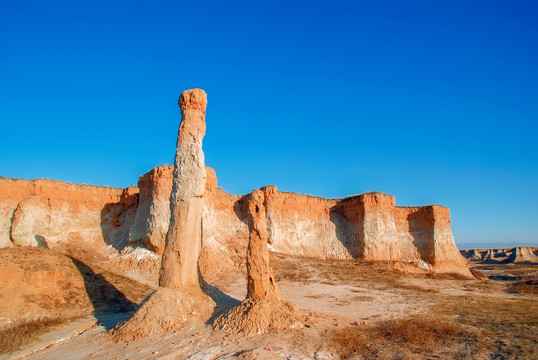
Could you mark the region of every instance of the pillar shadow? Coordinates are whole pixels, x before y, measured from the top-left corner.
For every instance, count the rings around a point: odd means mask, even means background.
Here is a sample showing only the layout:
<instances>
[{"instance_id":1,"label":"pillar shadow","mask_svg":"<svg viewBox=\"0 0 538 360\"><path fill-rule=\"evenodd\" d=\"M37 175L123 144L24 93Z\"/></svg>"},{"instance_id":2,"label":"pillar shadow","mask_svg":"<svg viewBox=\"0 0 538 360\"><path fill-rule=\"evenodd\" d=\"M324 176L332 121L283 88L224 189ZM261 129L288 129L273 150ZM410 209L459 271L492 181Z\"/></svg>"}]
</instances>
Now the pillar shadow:
<instances>
[{"instance_id":1,"label":"pillar shadow","mask_svg":"<svg viewBox=\"0 0 538 360\"><path fill-rule=\"evenodd\" d=\"M348 251L352 258L356 259L360 257L360 246L357 234L355 233L357 232L352 223L346 219L345 215L339 212L336 206L330 209L330 218L331 222L335 225L336 233L336 237Z\"/></svg>"},{"instance_id":2,"label":"pillar shadow","mask_svg":"<svg viewBox=\"0 0 538 360\"><path fill-rule=\"evenodd\" d=\"M216 305L213 312L212 316L206 321L206 325L212 325L216 318L222 314L228 312L228 311L241 303L241 301L230 296L214 286L201 279L201 285L203 290L206 294L212 298Z\"/></svg>"},{"instance_id":3,"label":"pillar shadow","mask_svg":"<svg viewBox=\"0 0 538 360\"><path fill-rule=\"evenodd\" d=\"M119 291L116 287L109 282L100 274L95 273L90 267L76 258L70 257L73 263L80 272L84 280L85 289L94 309L94 315L100 325L104 326L107 330L111 328L124 317L129 313L137 309L137 305L126 298L124 294Z\"/></svg>"},{"instance_id":4,"label":"pillar shadow","mask_svg":"<svg viewBox=\"0 0 538 360\"><path fill-rule=\"evenodd\" d=\"M407 220L409 224L409 232L412 238L412 244L417 250L422 260L427 263L432 264L434 255L433 242L433 227L428 220L425 210L422 208L414 212L408 213Z\"/></svg>"}]
</instances>

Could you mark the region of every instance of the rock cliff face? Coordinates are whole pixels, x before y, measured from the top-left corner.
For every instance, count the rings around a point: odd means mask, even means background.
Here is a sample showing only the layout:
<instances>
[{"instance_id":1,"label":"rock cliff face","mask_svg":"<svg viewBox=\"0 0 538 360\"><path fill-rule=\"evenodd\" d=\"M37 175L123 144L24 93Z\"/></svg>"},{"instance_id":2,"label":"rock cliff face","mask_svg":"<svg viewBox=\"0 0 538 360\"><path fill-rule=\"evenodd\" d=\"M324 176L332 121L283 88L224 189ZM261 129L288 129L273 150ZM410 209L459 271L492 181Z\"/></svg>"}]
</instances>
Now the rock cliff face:
<instances>
[{"instance_id":1,"label":"rock cliff face","mask_svg":"<svg viewBox=\"0 0 538 360\"><path fill-rule=\"evenodd\" d=\"M451 233L449 209L436 205L417 207L396 207L394 196L378 193L369 193L342 199L330 199L277 191L275 185L262 188L265 194L269 242L271 251L311 257L346 259L357 258L376 261L405 261L436 272L453 272L470 276L463 257L459 253ZM70 184L48 180L16 180L0 178L0 246L5 247L16 245L53 246L58 242L82 242L102 246L109 245L120 251L130 243L138 243L158 254L162 253L170 212L170 196L172 185L172 166L163 166L154 169L139 178L139 188L119 189ZM199 266L204 274L213 274L244 262L244 256L248 243L248 229L240 207L241 195L231 195L217 187L217 178L213 169L206 168L207 177L205 186L202 219L202 251ZM213 260L219 258L219 267Z\"/></svg>"},{"instance_id":2,"label":"rock cliff face","mask_svg":"<svg viewBox=\"0 0 538 360\"><path fill-rule=\"evenodd\" d=\"M138 207L133 225L130 230L130 243L140 243L158 254L162 254L164 250L165 240L168 229L170 218L170 196L172 189L172 178L173 166L160 166L153 169L139 178L138 184L139 192L139 198Z\"/></svg>"},{"instance_id":3,"label":"rock cliff face","mask_svg":"<svg viewBox=\"0 0 538 360\"><path fill-rule=\"evenodd\" d=\"M207 100L205 92L201 88L184 91L179 100L182 118L180 123L174 167L160 166L141 176L137 186L124 189L69 184L50 180L16 180L0 178L0 247L24 246L65 247L90 246L95 250L117 258L118 264L154 272L160 268L160 286L172 289L190 287L199 289L199 270L206 275L232 269L244 262L249 237L248 212L243 208L252 194L241 196L231 195L218 187L215 171L205 167L202 143L206 128L205 115ZM450 228L450 214L447 208L436 205L417 207L398 207L393 196L374 192L340 199L330 199L277 191L276 185L262 188L268 242L272 251L311 257L345 259L358 258L366 260L408 262L435 272L452 272L471 277L465 261L456 247ZM513 256L524 259L526 253L519 251Z\"/></svg>"},{"instance_id":4,"label":"rock cliff face","mask_svg":"<svg viewBox=\"0 0 538 360\"><path fill-rule=\"evenodd\" d=\"M438 205L434 205L419 207L396 207L394 196L378 193L368 193L342 200L334 207L334 211L342 213L349 224L358 245L359 257L366 260L383 261L397 261L412 262L421 267L431 270L445 272L454 272L469 275L464 259L458 254L450 228L450 216L449 209Z\"/></svg>"},{"instance_id":5,"label":"rock cliff face","mask_svg":"<svg viewBox=\"0 0 538 360\"><path fill-rule=\"evenodd\" d=\"M51 180L19 180L0 178L0 247L23 246L30 246L53 247L58 243L64 243L83 242L90 245L104 243L119 248L127 243L127 235L133 221L138 202L138 190L134 188L121 189L82 185L77 185Z\"/></svg>"}]
</instances>

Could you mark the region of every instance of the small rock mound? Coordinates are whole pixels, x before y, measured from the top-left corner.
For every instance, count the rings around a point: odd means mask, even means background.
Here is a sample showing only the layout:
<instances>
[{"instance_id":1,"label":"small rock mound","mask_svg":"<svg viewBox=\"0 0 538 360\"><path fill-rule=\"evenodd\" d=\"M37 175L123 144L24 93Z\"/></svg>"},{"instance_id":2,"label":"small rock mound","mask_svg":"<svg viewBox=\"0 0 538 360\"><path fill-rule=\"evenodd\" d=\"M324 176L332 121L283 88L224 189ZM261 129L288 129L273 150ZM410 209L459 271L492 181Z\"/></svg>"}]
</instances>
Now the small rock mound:
<instances>
[{"instance_id":1,"label":"small rock mound","mask_svg":"<svg viewBox=\"0 0 538 360\"><path fill-rule=\"evenodd\" d=\"M214 304L210 298L199 290L190 292L180 289L176 289L161 287L146 298L138 310L116 327L112 334L116 341L131 341L143 338L162 334L163 332L180 330L187 325L195 325L204 323L213 313Z\"/></svg>"},{"instance_id":2,"label":"small rock mound","mask_svg":"<svg viewBox=\"0 0 538 360\"><path fill-rule=\"evenodd\" d=\"M293 305L284 300L275 301L267 300L256 300L247 298L239 305L235 307L229 312L217 318L214 324L214 328L231 333L242 333L246 335L252 335L261 334L278 330L283 330L303 327L305 319Z\"/></svg>"}]
</instances>

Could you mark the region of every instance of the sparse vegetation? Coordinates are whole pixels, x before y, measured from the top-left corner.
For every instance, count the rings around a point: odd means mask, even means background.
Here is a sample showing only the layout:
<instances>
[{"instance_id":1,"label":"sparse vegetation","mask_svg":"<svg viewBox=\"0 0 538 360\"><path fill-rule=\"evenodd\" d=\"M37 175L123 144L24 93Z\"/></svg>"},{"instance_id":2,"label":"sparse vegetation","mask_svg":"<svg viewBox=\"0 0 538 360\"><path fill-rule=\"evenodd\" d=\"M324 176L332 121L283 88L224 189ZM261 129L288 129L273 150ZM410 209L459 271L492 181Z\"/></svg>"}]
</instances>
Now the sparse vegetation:
<instances>
[{"instance_id":1,"label":"sparse vegetation","mask_svg":"<svg viewBox=\"0 0 538 360\"><path fill-rule=\"evenodd\" d=\"M363 290L354 289L350 292L364 292L367 288L379 291L402 291L406 296L428 304L420 315L390 320L375 320L366 325L350 326L333 330L329 336L327 346L334 349L343 358L372 359L429 359L433 358L452 359L537 359L538 339L535 332L538 327L538 299L532 295L537 293L538 283L536 276L537 267L533 265L501 265L473 269L476 280L465 280L458 276L422 273L408 273L397 270L391 263L330 260L317 260L277 255L272 258L276 274L283 280L294 281L304 273L309 273L307 282L334 285L351 285ZM489 280L482 270L503 272L510 276L519 276L527 280L515 282ZM371 301L366 291L364 298L349 297L350 301L364 302Z\"/></svg>"},{"instance_id":2,"label":"sparse vegetation","mask_svg":"<svg viewBox=\"0 0 538 360\"><path fill-rule=\"evenodd\" d=\"M345 359L358 356L365 359L390 358L408 359L423 358L426 353L429 359L441 356L445 358L475 358L478 353L482 352L487 345L484 337L480 332L462 325L450 319L430 316L417 316L404 319L388 320L382 321L370 326L352 326L332 332L329 339L341 357Z\"/></svg>"},{"instance_id":3,"label":"sparse vegetation","mask_svg":"<svg viewBox=\"0 0 538 360\"><path fill-rule=\"evenodd\" d=\"M519 281L514 283L509 286L508 291L509 293L526 294L538 294L538 279L535 279L531 280Z\"/></svg>"},{"instance_id":4,"label":"sparse vegetation","mask_svg":"<svg viewBox=\"0 0 538 360\"><path fill-rule=\"evenodd\" d=\"M40 319L27 320L8 325L0 330L0 354L12 353L33 342L41 335L60 325L62 325L70 321L70 319L64 318L38 318Z\"/></svg>"},{"instance_id":5,"label":"sparse vegetation","mask_svg":"<svg viewBox=\"0 0 538 360\"><path fill-rule=\"evenodd\" d=\"M514 298L508 298L500 296L495 296L499 293L491 293L491 296L467 296L443 297L437 300L435 305L430 308L430 313L439 316L450 316L456 318L458 323L465 325L484 332L489 343L490 358L497 359L536 359L538 347L538 338L535 331L538 326L538 299L530 297Z\"/></svg>"}]
</instances>

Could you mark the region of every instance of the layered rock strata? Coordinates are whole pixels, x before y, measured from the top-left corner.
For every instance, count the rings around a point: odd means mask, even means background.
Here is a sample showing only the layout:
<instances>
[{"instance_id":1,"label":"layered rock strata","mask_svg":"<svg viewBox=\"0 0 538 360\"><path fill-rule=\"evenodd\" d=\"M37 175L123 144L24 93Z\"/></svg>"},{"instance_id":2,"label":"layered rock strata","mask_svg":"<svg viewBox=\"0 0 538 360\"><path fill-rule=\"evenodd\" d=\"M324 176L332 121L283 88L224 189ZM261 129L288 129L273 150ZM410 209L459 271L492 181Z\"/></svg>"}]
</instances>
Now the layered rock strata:
<instances>
[{"instance_id":1,"label":"layered rock strata","mask_svg":"<svg viewBox=\"0 0 538 360\"><path fill-rule=\"evenodd\" d=\"M269 264L269 253L267 245L269 238L266 209L268 202L263 190L255 190L246 198L246 221L249 228L249 242L246 256L247 278L247 294L242 303L217 319L214 324L215 328L229 332L250 334L259 334L275 330L302 326L301 321L304 321L304 315L289 303L281 298L279 288L275 281L272 270ZM272 188L265 188L266 193L271 193Z\"/></svg>"},{"instance_id":2,"label":"layered rock strata","mask_svg":"<svg viewBox=\"0 0 538 360\"><path fill-rule=\"evenodd\" d=\"M337 203L333 211L342 214L347 221L357 244L359 258L374 261L396 261L411 262L425 269L440 272L458 273L467 277L471 276L464 259L460 256L450 229L450 213L448 208L437 205L433 205L417 207L397 207L393 196L375 192L347 198Z\"/></svg>"},{"instance_id":3,"label":"layered rock strata","mask_svg":"<svg viewBox=\"0 0 538 360\"><path fill-rule=\"evenodd\" d=\"M130 242L135 244L139 243L158 254L162 254L164 250L166 236L170 221L170 197L172 189L173 166L160 166L153 169L139 178L138 184L139 194L139 201L135 219L133 225L130 230Z\"/></svg>"},{"instance_id":4,"label":"layered rock strata","mask_svg":"<svg viewBox=\"0 0 538 360\"><path fill-rule=\"evenodd\" d=\"M205 134L205 114L207 102L205 91L193 88L182 93L179 100L182 118L179 128L170 200L170 223L166 237L159 278L159 288L145 300L140 309L117 328L116 335L118 339L125 340L159 334L163 332L180 328L186 324L208 319L215 304L201 289L198 262L202 241L202 220L206 175L202 145L202 140Z\"/></svg>"},{"instance_id":5,"label":"layered rock strata","mask_svg":"<svg viewBox=\"0 0 538 360\"><path fill-rule=\"evenodd\" d=\"M493 264L518 263L538 263L538 247L513 247L515 248L503 249L481 249L461 250L461 254L469 261L474 263Z\"/></svg>"},{"instance_id":6,"label":"layered rock strata","mask_svg":"<svg viewBox=\"0 0 538 360\"><path fill-rule=\"evenodd\" d=\"M454 243L450 228L450 214L447 208L437 205L414 207L395 206L394 196L378 193L369 193L342 199L330 199L277 191L275 185L263 188L266 195L267 220L270 249L282 253L321 258L352 259L409 262L436 272L455 272L469 276L465 262ZM123 253L132 253L124 247L131 241L145 246L158 254L163 247L163 229L167 229L172 182L171 177L172 167L159 167L140 177L139 190L135 187L120 189L70 184L49 180L16 180L0 178L0 246L43 246L54 247L57 243L74 244L84 243L99 249L110 245ZM240 195L231 195L218 187L214 170L206 167L207 179L204 191L202 225L202 252L200 267L204 274L215 274L222 270L231 269L243 262L248 242L248 228L238 215ZM480 258L496 259L499 254L488 256L481 250ZM213 258L220 259L220 266L214 266ZM143 259L126 259L131 263ZM156 268L146 264L143 268Z\"/></svg>"},{"instance_id":7,"label":"layered rock strata","mask_svg":"<svg viewBox=\"0 0 538 360\"><path fill-rule=\"evenodd\" d=\"M37 246L53 248L59 243L66 244L80 243L98 247L104 243L119 249L127 243L129 230L133 222L138 203L138 189L134 187L124 189L72 184L51 180L19 180L0 178L0 247L25 246Z\"/></svg>"}]
</instances>

